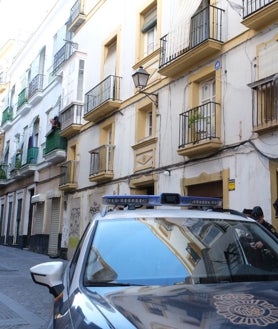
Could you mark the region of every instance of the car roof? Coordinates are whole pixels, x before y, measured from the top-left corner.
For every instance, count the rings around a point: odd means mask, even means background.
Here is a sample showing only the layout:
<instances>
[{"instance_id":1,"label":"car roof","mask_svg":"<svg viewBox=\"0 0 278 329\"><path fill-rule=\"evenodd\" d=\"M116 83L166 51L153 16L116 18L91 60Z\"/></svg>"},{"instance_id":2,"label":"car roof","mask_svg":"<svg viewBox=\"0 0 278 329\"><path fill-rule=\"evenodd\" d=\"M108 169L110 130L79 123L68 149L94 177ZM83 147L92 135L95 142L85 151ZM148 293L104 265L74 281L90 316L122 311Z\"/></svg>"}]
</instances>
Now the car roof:
<instances>
[{"instance_id":1,"label":"car roof","mask_svg":"<svg viewBox=\"0 0 278 329\"><path fill-rule=\"evenodd\" d=\"M216 210L218 211L209 210L182 209L174 207L169 208L162 206L154 209L150 209L120 210L115 210L109 211L99 217L99 219L103 219L128 218L139 218L137 217L151 218L155 217L158 218L166 218L164 217L173 218L197 218L216 219L220 219L240 221L247 221L254 222L254 220L239 214L232 213L232 211L228 210Z\"/></svg>"},{"instance_id":2,"label":"car roof","mask_svg":"<svg viewBox=\"0 0 278 329\"><path fill-rule=\"evenodd\" d=\"M148 218L196 218L219 219L242 221L253 221L249 218L248 220L245 215L238 211L222 208L222 199L217 197L189 196L183 196L177 193L162 193L159 195L105 195L102 199L104 207L98 216L104 219L125 218L136 218L141 217Z\"/></svg>"}]
</instances>

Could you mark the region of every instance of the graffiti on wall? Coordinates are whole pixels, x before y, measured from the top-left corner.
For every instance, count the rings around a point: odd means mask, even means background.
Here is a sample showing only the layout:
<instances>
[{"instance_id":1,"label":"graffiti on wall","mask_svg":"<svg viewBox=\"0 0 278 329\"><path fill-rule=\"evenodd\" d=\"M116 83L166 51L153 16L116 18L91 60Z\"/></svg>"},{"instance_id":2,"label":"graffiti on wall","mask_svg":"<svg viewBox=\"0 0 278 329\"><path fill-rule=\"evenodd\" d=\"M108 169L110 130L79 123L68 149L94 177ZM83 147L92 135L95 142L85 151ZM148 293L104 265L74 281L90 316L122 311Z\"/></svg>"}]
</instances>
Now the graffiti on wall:
<instances>
[{"instance_id":1,"label":"graffiti on wall","mask_svg":"<svg viewBox=\"0 0 278 329\"><path fill-rule=\"evenodd\" d=\"M100 204L98 204L98 203L94 201L92 206L90 207L89 212L91 216L92 216L98 212L100 211Z\"/></svg>"}]
</instances>

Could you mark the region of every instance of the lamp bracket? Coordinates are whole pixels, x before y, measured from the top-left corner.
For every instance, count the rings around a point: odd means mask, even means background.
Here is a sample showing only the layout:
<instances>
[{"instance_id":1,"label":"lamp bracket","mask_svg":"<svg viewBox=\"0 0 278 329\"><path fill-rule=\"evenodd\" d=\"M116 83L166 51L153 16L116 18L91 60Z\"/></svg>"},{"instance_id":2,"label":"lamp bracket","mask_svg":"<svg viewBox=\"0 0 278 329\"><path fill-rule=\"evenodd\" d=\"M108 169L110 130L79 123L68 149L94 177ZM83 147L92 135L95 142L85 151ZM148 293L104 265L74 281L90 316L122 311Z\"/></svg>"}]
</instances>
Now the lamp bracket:
<instances>
[{"instance_id":1,"label":"lamp bracket","mask_svg":"<svg viewBox=\"0 0 278 329\"><path fill-rule=\"evenodd\" d=\"M156 93L149 93L144 91L140 89L139 92L140 93L144 94L146 96L154 103L157 108L158 106L158 94Z\"/></svg>"}]
</instances>

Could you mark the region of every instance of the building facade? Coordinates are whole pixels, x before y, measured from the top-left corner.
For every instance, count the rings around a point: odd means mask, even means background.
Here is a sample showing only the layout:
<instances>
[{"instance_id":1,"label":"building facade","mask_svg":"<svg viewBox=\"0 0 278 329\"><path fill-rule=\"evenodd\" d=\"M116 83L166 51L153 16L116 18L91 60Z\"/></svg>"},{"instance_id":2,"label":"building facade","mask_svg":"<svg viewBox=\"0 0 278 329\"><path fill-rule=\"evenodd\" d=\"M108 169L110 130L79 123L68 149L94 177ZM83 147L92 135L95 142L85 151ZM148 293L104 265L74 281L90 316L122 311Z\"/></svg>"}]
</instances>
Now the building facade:
<instances>
[{"instance_id":1,"label":"building facade","mask_svg":"<svg viewBox=\"0 0 278 329\"><path fill-rule=\"evenodd\" d=\"M67 1L59 0L8 69L9 85L2 94L2 119L1 123L3 143L1 167L0 212L1 243L24 247L53 256L71 257L83 231L94 213L100 210L103 194L155 194L167 191L190 195L215 196L223 198L223 206L241 211L259 205L264 209L266 219L278 228L277 215L273 205L278 198L278 150L277 146L278 124L278 65L275 59L278 49L278 1L178 0L89 0ZM148 73L147 85L136 88L133 80L138 70Z\"/></svg>"}]
</instances>

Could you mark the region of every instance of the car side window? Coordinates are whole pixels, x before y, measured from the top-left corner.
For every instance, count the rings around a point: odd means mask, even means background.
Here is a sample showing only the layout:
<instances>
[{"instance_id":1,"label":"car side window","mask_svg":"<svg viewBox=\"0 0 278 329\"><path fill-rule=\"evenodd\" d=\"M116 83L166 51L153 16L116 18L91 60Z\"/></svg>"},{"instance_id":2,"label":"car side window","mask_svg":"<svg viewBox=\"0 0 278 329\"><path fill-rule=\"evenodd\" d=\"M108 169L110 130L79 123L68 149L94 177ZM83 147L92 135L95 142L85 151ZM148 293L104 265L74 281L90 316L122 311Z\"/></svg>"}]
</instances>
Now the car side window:
<instances>
[{"instance_id":1,"label":"car side window","mask_svg":"<svg viewBox=\"0 0 278 329\"><path fill-rule=\"evenodd\" d=\"M72 259L69 266L69 282L71 283L73 276L75 271L76 265L78 261L81 249L82 249L82 245L83 245L86 234L87 231L90 225L90 223L89 223L86 228L78 244Z\"/></svg>"}]
</instances>

